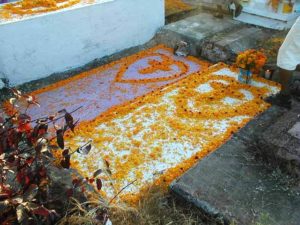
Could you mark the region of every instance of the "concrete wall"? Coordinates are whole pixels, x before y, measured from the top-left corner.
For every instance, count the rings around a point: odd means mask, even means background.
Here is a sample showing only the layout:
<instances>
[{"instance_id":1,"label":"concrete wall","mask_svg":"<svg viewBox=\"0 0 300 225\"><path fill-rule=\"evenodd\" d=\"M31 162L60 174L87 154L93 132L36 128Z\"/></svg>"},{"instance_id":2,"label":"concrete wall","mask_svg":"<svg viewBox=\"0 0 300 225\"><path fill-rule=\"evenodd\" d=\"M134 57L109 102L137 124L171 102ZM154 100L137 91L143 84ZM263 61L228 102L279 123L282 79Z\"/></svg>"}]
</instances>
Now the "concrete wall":
<instances>
[{"instance_id":1,"label":"concrete wall","mask_svg":"<svg viewBox=\"0 0 300 225\"><path fill-rule=\"evenodd\" d=\"M15 85L47 76L55 72L60 72L81 66L96 58L100 58L104 56L112 54L124 49L145 43L153 37L158 29L164 25L164 0L113 0L102 3L97 3L79 8L71 9L42 15L7 23L0 22L0 73L4 74L9 79L11 84Z\"/></svg>"}]
</instances>

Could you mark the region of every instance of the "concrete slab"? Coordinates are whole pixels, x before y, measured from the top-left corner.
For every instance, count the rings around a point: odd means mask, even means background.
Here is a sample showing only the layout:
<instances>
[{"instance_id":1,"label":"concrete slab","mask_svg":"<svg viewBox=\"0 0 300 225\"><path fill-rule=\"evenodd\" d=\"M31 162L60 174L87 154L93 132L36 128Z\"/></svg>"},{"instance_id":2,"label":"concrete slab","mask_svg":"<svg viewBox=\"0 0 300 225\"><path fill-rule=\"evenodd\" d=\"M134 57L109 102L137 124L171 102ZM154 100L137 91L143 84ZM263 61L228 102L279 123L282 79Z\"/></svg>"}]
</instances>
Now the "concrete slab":
<instances>
[{"instance_id":1,"label":"concrete slab","mask_svg":"<svg viewBox=\"0 0 300 225\"><path fill-rule=\"evenodd\" d=\"M226 17L222 19L217 18L212 15L208 13L201 13L201 14L178 21L179 22L172 23L164 27L163 29L166 30L172 31L196 40L200 41L206 38L215 33L234 28L235 26L241 24L238 22L233 20L229 17Z\"/></svg>"},{"instance_id":2,"label":"concrete slab","mask_svg":"<svg viewBox=\"0 0 300 225\"><path fill-rule=\"evenodd\" d=\"M237 53L238 53L247 49L256 48L257 46L257 42L264 40L270 37L270 32L263 30L259 28L246 26L240 26L229 32L223 32L217 33L203 43L202 46L201 56L213 62L228 61L234 61Z\"/></svg>"},{"instance_id":3,"label":"concrete slab","mask_svg":"<svg viewBox=\"0 0 300 225\"><path fill-rule=\"evenodd\" d=\"M169 46L170 47L174 48L178 41L183 40L190 44L191 55L200 56L214 63L221 62L230 62L234 60L238 52L251 48L256 48L257 42L269 38L271 34L270 32L259 28L248 26L234 20L230 17L226 15L223 19L215 18L212 14L201 12L198 15L189 17L167 25L160 31L156 37L156 40Z\"/></svg>"},{"instance_id":4,"label":"concrete slab","mask_svg":"<svg viewBox=\"0 0 300 225\"><path fill-rule=\"evenodd\" d=\"M269 167L262 161L256 159L251 148L249 148L247 140L243 140L242 136L246 136L247 132L250 136L254 137L256 132L262 132L258 130L264 130L278 118L282 113L280 108L272 108L256 119L256 121L246 126L242 133L235 136L216 151L205 158L176 181L172 183L171 190L177 195L194 204L205 212L209 216L224 224L239 224L246 225L250 224L295 225L299 225L300 199L300 187L295 184L293 179Z\"/></svg>"}]
</instances>

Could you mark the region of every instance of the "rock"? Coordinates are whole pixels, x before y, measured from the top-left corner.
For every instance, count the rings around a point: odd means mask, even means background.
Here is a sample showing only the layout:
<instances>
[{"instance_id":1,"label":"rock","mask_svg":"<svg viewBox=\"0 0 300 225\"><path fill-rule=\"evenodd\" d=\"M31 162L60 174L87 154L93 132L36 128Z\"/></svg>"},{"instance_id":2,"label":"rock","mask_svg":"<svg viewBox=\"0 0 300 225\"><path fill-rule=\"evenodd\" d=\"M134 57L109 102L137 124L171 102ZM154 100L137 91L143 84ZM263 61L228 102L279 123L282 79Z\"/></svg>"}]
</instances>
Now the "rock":
<instances>
[{"instance_id":1,"label":"rock","mask_svg":"<svg viewBox=\"0 0 300 225\"><path fill-rule=\"evenodd\" d=\"M236 27L229 32L217 33L208 39L210 40L203 43L202 48L201 56L213 62L229 62L235 60L236 54L247 49L255 48L257 42L265 39L269 37L269 33L268 33L261 29L253 27Z\"/></svg>"},{"instance_id":2,"label":"rock","mask_svg":"<svg viewBox=\"0 0 300 225\"><path fill-rule=\"evenodd\" d=\"M188 56L190 52L188 43L184 42L185 41L180 41L176 46L176 48L174 50L174 54L178 56L184 57Z\"/></svg>"},{"instance_id":3,"label":"rock","mask_svg":"<svg viewBox=\"0 0 300 225\"><path fill-rule=\"evenodd\" d=\"M260 151L259 152L262 157L269 162L274 165L278 166L283 170L293 175L300 177L300 139L297 138L295 132L298 125L297 125L300 121L299 117L300 107L300 102L294 102L292 109L281 116L274 124L264 131L258 141Z\"/></svg>"},{"instance_id":4,"label":"rock","mask_svg":"<svg viewBox=\"0 0 300 225\"><path fill-rule=\"evenodd\" d=\"M226 49L221 46L215 45L215 43L210 41L206 41L208 42L204 42L202 46L201 57L202 57L209 60L210 61L215 63L220 62L225 62L229 60L235 56L231 53L232 52L226 50Z\"/></svg>"},{"instance_id":5,"label":"rock","mask_svg":"<svg viewBox=\"0 0 300 225\"><path fill-rule=\"evenodd\" d=\"M50 165L47 168L50 183L49 186L49 191L48 195L51 197L52 203L51 201L51 206L48 208L55 209L58 213L62 212L65 212L65 208L66 208L69 201L68 191L73 187L73 183L72 182L74 177L82 178L75 170L69 169L58 168ZM84 187L87 192L83 193L80 188L75 189L73 193L73 197L77 199L80 202L86 202L87 200L86 194L90 192L94 192L92 187L88 185L84 185Z\"/></svg>"},{"instance_id":6,"label":"rock","mask_svg":"<svg viewBox=\"0 0 300 225\"><path fill-rule=\"evenodd\" d=\"M194 56L200 56L202 42L214 34L227 30L230 30L235 27L240 25L240 23L236 21L233 21L230 17L226 16L222 19L217 18L212 15L208 13L200 13L198 15L186 18L173 23L171 23L163 27L161 31L157 34L155 38L157 43L164 44L171 48L175 48L177 43L182 40L188 43L191 51L190 54Z\"/></svg>"}]
</instances>

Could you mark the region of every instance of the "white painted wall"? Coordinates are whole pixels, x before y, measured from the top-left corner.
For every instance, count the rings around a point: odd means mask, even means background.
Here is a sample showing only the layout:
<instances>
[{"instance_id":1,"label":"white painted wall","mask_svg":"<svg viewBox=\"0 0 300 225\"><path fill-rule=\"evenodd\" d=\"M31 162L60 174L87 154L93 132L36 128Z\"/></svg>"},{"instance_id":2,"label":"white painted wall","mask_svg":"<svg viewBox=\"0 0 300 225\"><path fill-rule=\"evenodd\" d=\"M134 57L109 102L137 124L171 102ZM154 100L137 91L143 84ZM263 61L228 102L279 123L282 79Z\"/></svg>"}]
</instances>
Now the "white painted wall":
<instances>
[{"instance_id":1,"label":"white painted wall","mask_svg":"<svg viewBox=\"0 0 300 225\"><path fill-rule=\"evenodd\" d=\"M7 23L0 23L0 73L3 72L13 85L19 84L36 79L45 77L55 72L60 72L81 66L89 62L94 59L115 53L124 49L142 44L151 39L159 28L164 25L164 0L112 0L102 3L96 3L92 5L42 15Z\"/></svg>"}]
</instances>

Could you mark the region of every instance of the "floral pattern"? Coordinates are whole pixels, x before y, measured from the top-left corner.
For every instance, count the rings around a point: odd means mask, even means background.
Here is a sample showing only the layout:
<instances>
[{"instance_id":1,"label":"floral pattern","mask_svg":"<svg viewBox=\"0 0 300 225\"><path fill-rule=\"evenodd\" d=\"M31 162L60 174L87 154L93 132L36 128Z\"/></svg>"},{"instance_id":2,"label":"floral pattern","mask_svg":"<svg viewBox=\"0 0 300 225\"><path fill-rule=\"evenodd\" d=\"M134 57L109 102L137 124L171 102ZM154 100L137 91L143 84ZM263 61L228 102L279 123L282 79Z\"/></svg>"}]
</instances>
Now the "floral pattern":
<instances>
[{"instance_id":1,"label":"floral pattern","mask_svg":"<svg viewBox=\"0 0 300 225\"><path fill-rule=\"evenodd\" d=\"M123 200L133 204L137 202L143 190L153 185L157 185L163 188L208 154L215 150L256 115L266 110L269 106L262 98L279 92L280 86L273 82L254 76L252 86L237 82L238 73L237 69L221 63L210 67L208 63L190 57L186 58L177 57L172 54L172 50L162 46L158 46L120 60L57 83L33 93L41 104L47 104L46 110L51 109L55 111L63 107L68 109L89 102L79 114L73 116L83 118L73 133L67 133L65 139L66 145L74 149L90 140L93 142L93 148L88 156L77 154L72 156L71 166L77 169L83 176L90 177L95 171L109 163L111 173L103 173L101 178L103 182L102 194L111 197L129 183L136 180L134 185L129 186L117 200ZM29 115L43 115L44 111L39 111L35 108L28 108ZM60 163L61 151L56 151L55 155Z\"/></svg>"}]
</instances>

